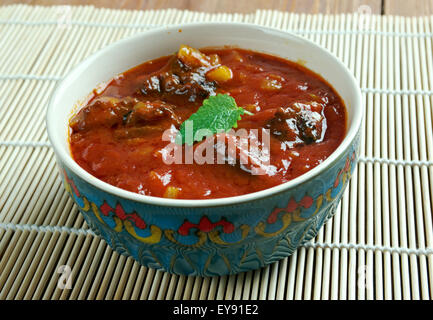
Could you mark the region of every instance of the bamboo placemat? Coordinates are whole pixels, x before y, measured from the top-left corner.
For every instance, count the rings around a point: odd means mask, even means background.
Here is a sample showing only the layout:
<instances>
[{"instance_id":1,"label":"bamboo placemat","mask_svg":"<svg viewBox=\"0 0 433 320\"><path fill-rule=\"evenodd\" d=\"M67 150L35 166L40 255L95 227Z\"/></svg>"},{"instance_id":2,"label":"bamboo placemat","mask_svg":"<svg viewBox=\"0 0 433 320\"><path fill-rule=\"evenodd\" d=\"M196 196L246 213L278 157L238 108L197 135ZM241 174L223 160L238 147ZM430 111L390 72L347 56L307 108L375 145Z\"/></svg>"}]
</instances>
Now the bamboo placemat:
<instances>
[{"instance_id":1,"label":"bamboo placemat","mask_svg":"<svg viewBox=\"0 0 433 320\"><path fill-rule=\"evenodd\" d=\"M433 160L432 99L433 93L433 17L409 18L390 16L330 15L308 15L259 10L253 14L210 14L175 10L153 11L131 11L100 9L89 7L36 7L16 5L0 7L0 292L0 299L430 299L433 295L433 230L432 226ZM234 21L255 23L283 29L302 35L331 50L352 70L360 84L366 109L360 161L333 219L328 222L315 239L288 258L262 269L232 276L210 278L177 276L139 266L136 262L112 251L105 242L90 231L59 180L53 154L48 142L44 121L47 102L58 80L88 55L116 40L162 25L193 21ZM70 288L60 289L58 284L63 282L71 269Z\"/></svg>"}]
</instances>

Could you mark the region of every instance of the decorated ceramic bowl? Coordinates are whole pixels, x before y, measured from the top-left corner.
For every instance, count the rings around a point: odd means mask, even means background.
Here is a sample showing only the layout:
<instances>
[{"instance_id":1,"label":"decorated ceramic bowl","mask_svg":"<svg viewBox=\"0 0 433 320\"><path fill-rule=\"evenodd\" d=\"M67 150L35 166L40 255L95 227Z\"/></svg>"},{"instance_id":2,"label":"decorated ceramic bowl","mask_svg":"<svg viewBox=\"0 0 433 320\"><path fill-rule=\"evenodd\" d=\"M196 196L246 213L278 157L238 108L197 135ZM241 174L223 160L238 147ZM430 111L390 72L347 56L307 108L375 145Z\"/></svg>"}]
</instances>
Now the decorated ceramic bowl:
<instances>
[{"instance_id":1,"label":"decorated ceramic bowl","mask_svg":"<svg viewBox=\"0 0 433 320\"><path fill-rule=\"evenodd\" d=\"M256 269L289 256L301 245L313 238L325 222L333 215L357 162L362 114L361 93L356 81L347 68L329 52L309 41L288 33L254 25L231 23L200 23L167 27L146 32L118 42L103 49L81 63L60 83L51 100L47 114L47 126L49 135L66 189L79 208L90 228L104 239L117 252L132 257L144 266L182 275L218 276ZM183 42L197 48L213 46L234 46L272 54L293 61L302 61L305 67L319 74L330 83L343 99L347 109L347 133L341 144L326 160L306 173L286 183L261 191L240 196L207 200L192 200L170 199L147 196L127 191L108 184L92 176L78 165L71 156L68 144L68 122L72 114L92 89L116 75L145 61L173 53Z\"/></svg>"}]
</instances>

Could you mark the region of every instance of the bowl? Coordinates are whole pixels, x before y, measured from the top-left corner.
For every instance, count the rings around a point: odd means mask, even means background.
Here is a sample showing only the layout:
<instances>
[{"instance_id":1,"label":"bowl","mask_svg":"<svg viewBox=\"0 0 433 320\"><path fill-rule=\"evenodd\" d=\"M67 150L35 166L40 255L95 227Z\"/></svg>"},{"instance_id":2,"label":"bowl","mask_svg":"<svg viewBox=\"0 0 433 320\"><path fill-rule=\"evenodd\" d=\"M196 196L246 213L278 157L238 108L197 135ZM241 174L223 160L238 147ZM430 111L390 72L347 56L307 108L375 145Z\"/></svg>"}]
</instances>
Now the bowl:
<instances>
[{"instance_id":1,"label":"bowl","mask_svg":"<svg viewBox=\"0 0 433 320\"><path fill-rule=\"evenodd\" d=\"M46 118L48 133L65 187L83 215L90 228L104 239L116 252L132 257L144 266L182 275L218 276L257 269L286 257L315 236L323 224L333 215L357 162L362 118L362 106L359 86L349 71L339 60L326 50L307 40L292 34L260 26L241 23L195 23L158 28L117 42L99 51L81 63L60 82L50 101ZM146 61L173 53L183 43L199 48L213 46L233 46L273 54L295 62L300 61L307 67L325 78L341 96L347 107L347 134L339 147L323 162L308 172L286 183L261 191L240 196L207 200L168 199L141 195L112 186L92 176L78 165L72 158L68 144L68 122L73 112L93 89L120 73Z\"/></svg>"}]
</instances>

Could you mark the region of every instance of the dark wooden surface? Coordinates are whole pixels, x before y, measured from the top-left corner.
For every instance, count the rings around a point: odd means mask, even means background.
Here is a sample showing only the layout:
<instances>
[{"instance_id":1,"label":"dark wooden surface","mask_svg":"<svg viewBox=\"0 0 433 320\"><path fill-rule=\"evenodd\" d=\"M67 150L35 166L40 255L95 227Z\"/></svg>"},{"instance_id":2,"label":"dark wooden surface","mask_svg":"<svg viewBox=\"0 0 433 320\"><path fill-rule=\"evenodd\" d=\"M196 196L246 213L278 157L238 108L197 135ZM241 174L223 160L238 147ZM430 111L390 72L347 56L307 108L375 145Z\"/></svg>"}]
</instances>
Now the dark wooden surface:
<instances>
[{"instance_id":1,"label":"dark wooden surface","mask_svg":"<svg viewBox=\"0 0 433 320\"><path fill-rule=\"evenodd\" d=\"M102 7L122 9L142 9L140 10L175 8L179 9L195 11L201 11L213 13L217 12L240 13L250 13L260 9L269 9L301 13L350 13L358 11L361 5L367 5L371 8L371 12L375 14L387 14L394 15L415 16L428 15L433 14L433 0L92 0L88 1L78 0L0 0L0 5L4 5L20 3L35 5L82 5L91 4L97 7Z\"/></svg>"}]
</instances>

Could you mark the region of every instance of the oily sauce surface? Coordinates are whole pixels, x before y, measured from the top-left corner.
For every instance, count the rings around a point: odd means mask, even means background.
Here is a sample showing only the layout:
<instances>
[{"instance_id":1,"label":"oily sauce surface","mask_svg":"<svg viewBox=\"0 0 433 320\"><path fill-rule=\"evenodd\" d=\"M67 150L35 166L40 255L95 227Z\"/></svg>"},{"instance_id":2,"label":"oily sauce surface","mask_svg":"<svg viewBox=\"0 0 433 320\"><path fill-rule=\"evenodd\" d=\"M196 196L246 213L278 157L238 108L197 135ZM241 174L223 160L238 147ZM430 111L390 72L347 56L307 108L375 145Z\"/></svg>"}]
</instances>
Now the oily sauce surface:
<instances>
[{"instance_id":1,"label":"oily sauce surface","mask_svg":"<svg viewBox=\"0 0 433 320\"><path fill-rule=\"evenodd\" d=\"M146 62L120 75L111 81L101 93L95 93L85 106L70 120L70 147L73 158L79 165L95 177L120 188L141 194L162 197L189 199L205 199L227 197L245 194L269 188L288 181L308 171L326 159L341 144L346 132L346 111L343 101L325 80L298 64L273 56L237 48L202 49L201 51L212 64L194 65L194 61L189 65L175 55ZM230 94L240 106L254 115L243 115L237 128L254 129L266 128L270 130L270 163L275 169L271 175L253 175L240 165L227 164L165 164L159 151L169 143L162 140L163 129L177 127L201 106L204 98L217 93ZM215 66L225 66L222 71L230 70L228 79L206 73Z\"/></svg>"}]
</instances>

